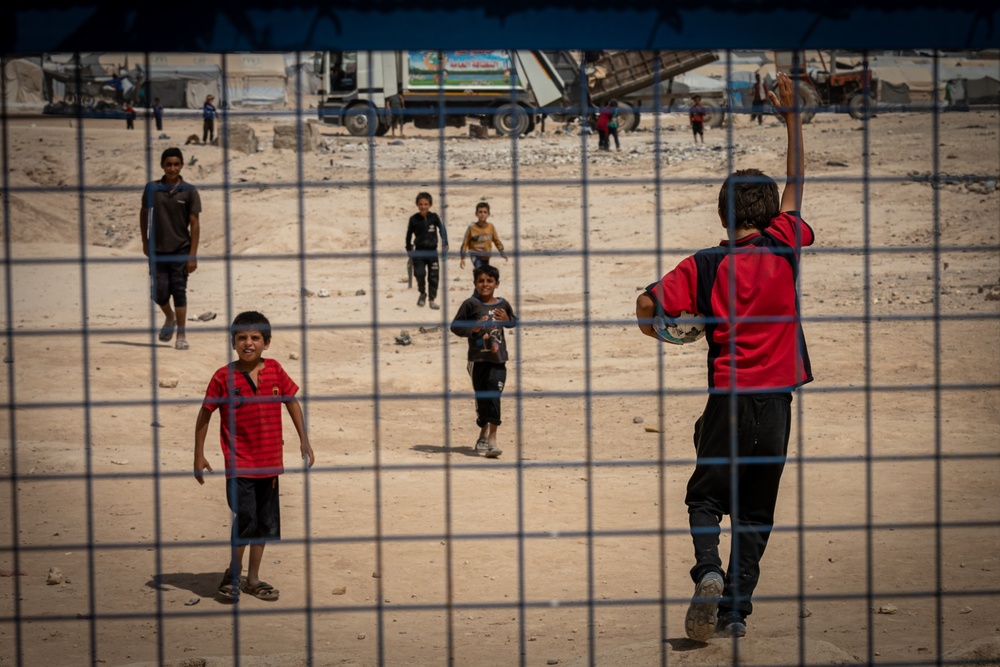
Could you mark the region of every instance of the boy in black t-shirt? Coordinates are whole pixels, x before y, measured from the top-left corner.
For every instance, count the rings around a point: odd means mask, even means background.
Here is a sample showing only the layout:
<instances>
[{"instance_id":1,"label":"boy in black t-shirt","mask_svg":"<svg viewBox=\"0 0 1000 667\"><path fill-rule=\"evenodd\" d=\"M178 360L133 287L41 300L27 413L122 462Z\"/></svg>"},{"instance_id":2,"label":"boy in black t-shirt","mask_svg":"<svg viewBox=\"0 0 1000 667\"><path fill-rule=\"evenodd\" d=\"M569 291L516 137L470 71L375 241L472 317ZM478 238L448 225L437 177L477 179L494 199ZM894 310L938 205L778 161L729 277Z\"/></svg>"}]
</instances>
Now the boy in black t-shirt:
<instances>
[{"instance_id":1,"label":"boy in black t-shirt","mask_svg":"<svg viewBox=\"0 0 1000 667\"><path fill-rule=\"evenodd\" d=\"M475 448L477 452L484 451L487 458L498 458L502 452L497 443L497 428L501 422L500 398L506 379L506 363L508 356L503 329L516 326L517 320L510 302L494 295L499 282L499 271L495 266L485 265L475 269L474 278L476 293L460 306L451 325L451 331L457 335L468 338L468 370L472 378L476 401L477 424L481 429Z\"/></svg>"},{"instance_id":2,"label":"boy in black t-shirt","mask_svg":"<svg viewBox=\"0 0 1000 667\"><path fill-rule=\"evenodd\" d=\"M425 305L429 292L430 308L436 310L440 308L436 301L439 278L439 262L437 250L437 237L439 233L444 251L449 249L445 226L437 214L430 211L433 201L432 196L426 192L421 192L416 196L417 213L410 217L406 237L406 250L412 261L413 270L420 294L417 305L421 307ZM425 276L428 284L425 290Z\"/></svg>"}]
</instances>

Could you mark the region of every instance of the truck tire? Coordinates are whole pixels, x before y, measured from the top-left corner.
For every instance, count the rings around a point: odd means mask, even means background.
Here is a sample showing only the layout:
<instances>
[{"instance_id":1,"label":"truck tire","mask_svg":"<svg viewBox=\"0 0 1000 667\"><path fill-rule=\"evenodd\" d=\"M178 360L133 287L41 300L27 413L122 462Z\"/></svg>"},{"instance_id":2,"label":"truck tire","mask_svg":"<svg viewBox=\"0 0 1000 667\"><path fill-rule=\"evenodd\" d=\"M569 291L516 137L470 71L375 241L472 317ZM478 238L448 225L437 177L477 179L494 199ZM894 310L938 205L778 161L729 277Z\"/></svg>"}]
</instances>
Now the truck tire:
<instances>
[{"instance_id":1,"label":"truck tire","mask_svg":"<svg viewBox=\"0 0 1000 667\"><path fill-rule=\"evenodd\" d=\"M800 99L803 105L802 118L803 124L807 124L812 121L816 113L816 108L819 102L819 97L815 89L808 85L802 85L799 91Z\"/></svg>"},{"instance_id":2,"label":"truck tire","mask_svg":"<svg viewBox=\"0 0 1000 667\"><path fill-rule=\"evenodd\" d=\"M374 135L381 137L388 133L391 127L391 125L383 120L385 119L380 119Z\"/></svg>"},{"instance_id":3,"label":"truck tire","mask_svg":"<svg viewBox=\"0 0 1000 667\"><path fill-rule=\"evenodd\" d=\"M798 89L797 98L799 106L801 110L801 119L803 124L807 124L812 121L816 113L816 107L819 102L817 93L810 85L802 83ZM784 124L784 117L775 110L774 115ZM778 92L776 86L772 88L777 96Z\"/></svg>"},{"instance_id":4,"label":"truck tire","mask_svg":"<svg viewBox=\"0 0 1000 667\"><path fill-rule=\"evenodd\" d=\"M518 104L510 103L499 106L494 113L493 123L494 127L498 133L504 136L521 136L527 132L531 124L531 114Z\"/></svg>"},{"instance_id":5,"label":"truck tire","mask_svg":"<svg viewBox=\"0 0 1000 667\"><path fill-rule=\"evenodd\" d=\"M851 96L848 100L847 104L849 113L852 118L856 120L866 120L870 118L874 115L872 108L873 104L872 100L866 103L864 93L858 92Z\"/></svg>"},{"instance_id":6,"label":"truck tire","mask_svg":"<svg viewBox=\"0 0 1000 667\"><path fill-rule=\"evenodd\" d=\"M640 119L640 114L629 103L623 102L619 102L619 116L618 125L620 130L624 132L632 132L636 130L639 125Z\"/></svg>"},{"instance_id":7,"label":"truck tire","mask_svg":"<svg viewBox=\"0 0 1000 667\"><path fill-rule=\"evenodd\" d=\"M375 113L371 106L365 103L360 103L349 107L344 113L342 125L354 136L370 136L377 128L378 121Z\"/></svg>"},{"instance_id":8,"label":"truck tire","mask_svg":"<svg viewBox=\"0 0 1000 667\"><path fill-rule=\"evenodd\" d=\"M722 126L725 118L725 113L721 105L712 100L703 100L701 104L706 110L703 121L705 126L712 128L717 128Z\"/></svg>"}]
</instances>

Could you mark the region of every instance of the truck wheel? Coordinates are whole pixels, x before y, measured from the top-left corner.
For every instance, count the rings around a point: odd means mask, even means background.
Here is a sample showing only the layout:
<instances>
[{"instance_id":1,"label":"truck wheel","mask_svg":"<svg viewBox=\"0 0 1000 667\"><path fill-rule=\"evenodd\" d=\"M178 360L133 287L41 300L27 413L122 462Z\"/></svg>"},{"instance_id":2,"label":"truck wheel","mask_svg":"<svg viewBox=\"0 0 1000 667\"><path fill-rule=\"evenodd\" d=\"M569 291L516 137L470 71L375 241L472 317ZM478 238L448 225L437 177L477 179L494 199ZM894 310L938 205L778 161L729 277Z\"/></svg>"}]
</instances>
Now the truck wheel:
<instances>
[{"instance_id":1,"label":"truck wheel","mask_svg":"<svg viewBox=\"0 0 1000 667\"><path fill-rule=\"evenodd\" d=\"M803 124L807 124L811 122L816 113L816 107L819 102L818 94L811 86L803 85L799 89L800 100L803 106L802 117Z\"/></svg>"},{"instance_id":2,"label":"truck wheel","mask_svg":"<svg viewBox=\"0 0 1000 667\"><path fill-rule=\"evenodd\" d=\"M380 119L374 135L381 137L388 133L391 127L389 124Z\"/></svg>"},{"instance_id":3,"label":"truck wheel","mask_svg":"<svg viewBox=\"0 0 1000 667\"><path fill-rule=\"evenodd\" d=\"M343 118L343 125L349 132L352 136L368 136L376 129L377 119L373 109L368 104L357 104L347 109Z\"/></svg>"},{"instance_id":4,"label":"truck wheel","mask_svg":"<svg viewBox=\"0 0 1000 667\"><path fill-rule=\"evenodd\" d=\"M524 108L517 104L504 104L497 108L494 114L494 127L500 135L509 136L515 135L518 136L525 134L528 130L531 120L530 116Z\"/></svg>"},{"instance_id":5,"label":"truck wheel","mask_svg":"<svg viewBox=\"0 0 1000 667\"><path fill-rule=\"evenodd\" d=\"M92 106L95 102L95 98L91 95L85 93L81 95L81 103L86 106Z\"/></svg>"},{"instance_id":6,"label":"truck wheel","mask_svg":"<svg viewBox=\"0 0 1000 667\"><path fill-rule=\"evenodd\" d=\"M806 125L812 121L816 113L816 106L819 102L817 92L810 86L804 83L800 85L797 95L797 100L800 110L801 122ZM775 110L774 115L784 124L784 117ZM778 94L776 85L772 90Z\"/></svg>"},{"instance_id":7,"label":"truck wheel","mask_svg":"<svg viewBox=\"0 0 1000 667\"><path fill-rule=\"evenodd\" d=\"M72 105L76 103L77 99L76 94L69 92L64 95L64 102L69 105Z\"/></svg>"},{"instance_id":8,"label":"truck wheel","mask_svg":"<svg viewBox=\"0 0 1000 667\"><path fill-rule=\"evenodd\" d=\"M873 116L872 103L865 100L864 93L859 92L851 96L848 101L848 111L851 117L856 120L866 120Z\"/></svg>"},{"instance_id":9,"label":"truck wheel","mask_svg":"<svg viewBox=\"0 0 1000 667\"><path fill-rule=\"evenodd\" d=\"M704 125L711 128L717 128L722 126L725 118L725 113L721 106L714 101L710 100L703 100L702 105L706 110L704 121Z\"/></svg>"},{"instance_id":10,"label":"truck wheel","mask_svg":"<svg viewBox=\"0 0 1000 667\"><path fill-rule=\"evenodd\" d=\"M618 123L619 129L625 132L632 132L636 130L640 121L640 114L630 104L623 102L619 102L619 119Z\"/></svg>"}]
</instances>

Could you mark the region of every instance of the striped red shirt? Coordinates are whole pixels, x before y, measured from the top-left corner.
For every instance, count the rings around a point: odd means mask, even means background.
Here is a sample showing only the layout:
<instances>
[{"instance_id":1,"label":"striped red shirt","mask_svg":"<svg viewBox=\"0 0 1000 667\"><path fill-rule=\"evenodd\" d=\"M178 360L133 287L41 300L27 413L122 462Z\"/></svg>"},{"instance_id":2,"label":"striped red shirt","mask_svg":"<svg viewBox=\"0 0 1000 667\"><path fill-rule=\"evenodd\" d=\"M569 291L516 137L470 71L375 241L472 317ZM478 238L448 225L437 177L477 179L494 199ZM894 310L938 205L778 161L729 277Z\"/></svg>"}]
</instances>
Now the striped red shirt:
<instances>
[{"instance_id":1,"label":"striped red shirt","mask_svg":"<svg viewBox=\"0 0 1000 667\"><path fill-rule=\"evenodd\" d=\"M213 376L206 391L203 407L209 411L220 410L220 439L225 461L227 477L265 478L283 473L282 404L293 398L299 389L276 360L261 359L263 365L258 372L256 391L247 374L236 370L234 363L221 367Z\"/></svg>"},{"instance_id":2,"label":"striped red shirt","mask_svg":"<svg viewBox=\"0 0 1000 667\"><path fill-rule=\"evenodd\" d=\"M720 246L700 251L685 259L650 289L666 314L675 317L682 311L707 317L706 338L708 342L708 383L710 389L761 392L790 390L813 380L798 309L796 286L800 249L814 242L813 230L794 212L780 213L764 231L747 236L732 244L724 240Z\"/></svg>"}]
</instances>

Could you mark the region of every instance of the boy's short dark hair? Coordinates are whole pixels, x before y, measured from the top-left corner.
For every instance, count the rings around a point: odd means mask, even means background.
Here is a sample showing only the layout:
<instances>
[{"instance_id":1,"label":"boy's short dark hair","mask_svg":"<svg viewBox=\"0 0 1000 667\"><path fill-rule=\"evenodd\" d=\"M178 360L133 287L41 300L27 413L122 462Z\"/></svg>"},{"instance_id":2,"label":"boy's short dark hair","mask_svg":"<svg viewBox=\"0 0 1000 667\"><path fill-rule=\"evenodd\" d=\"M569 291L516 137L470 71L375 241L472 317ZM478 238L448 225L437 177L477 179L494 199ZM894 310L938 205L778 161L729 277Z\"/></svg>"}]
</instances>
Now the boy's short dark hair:
<instances>
[{"instance_id":1,"label":"boy's short dark hair","mask_svg":"<svg viewBox=\"0 0 1000 667\"><path fill-rule=\"evenodd\" d=\"M269 343L271 338L271 328L269 320L262 314L256 311L246 311L237 315L234 319L230 328L231 337L233 345L235 345L237 332L257 331L262 334L265 343Z\"/></svg>"},{"instance_id":2,"label":"boy's short dark hair","mask_svg":"<svg viewBox=\"0 0 1000 667\"><path fill-rule=\"evenodd\" d=\"M161 159L160 163L162 167L168 157L175 157L181 160L182 165L184 164L184 160L182 152L179 148L175 147L171 147L164 150L161 155Z\"/></svg>"},{"instance_id":3,"label":"boy's short dark hair","mask_svg":"<svg viewBox=\"0 0 1000 667\"><path fill-rule=\"evenodd\" d=\"M696 102L701 100L701 96L696 94L692 96L692 100Z\"/></svg>"},{"instance_id":4,"label":"boy's short dark hair","mask_svg":"<svg viewBox=\"0 0 1000 667\"><path fill-rule=\"evenodd\" d=\"M483 265L474 269L473 273L474 281L482 274L490 275L498 284L500 280L500 276L498 268L492 265L486 264L488 265Z\"/></svg>"},{"instance_id":5,"label":"boy's short dark hair","mask_svg":"<svg viewBox=\"0 0 1000 667\"><path fill-rule=\"evenodd\" d=\"M481 208L485 208L489 213L490 211L490 206L488 202L482 201L476 204L476 214Z\"/></svg>"},{"instance_id":6,"label":"boy's short dark hair","mask_svg":"<svg viewBox=\"0 0 1000 667\"><path fill-rule=\"evenodd\" d=\"M729 198L731 186L733 191L732 216L736 229L753 229L764 230L769 226L772 219L780 213L780 200L778 187L775 181L757 169L743 169L735 172L726 179L720 190L717 210L728 225L730 204Z\"/></svg>"},{"instance_id":7,"label":"boy's short dark hair","mask_svg":"<svg viewBox=\"0 0 1000 667\"><path fill-rule=\"evenodd\" d=\"M419 203L420 199L426 199L430 205L433 205L433 199L431 194L427 192L421 192L416 196L415 203Z\"/></svg>"}]
</instances>

